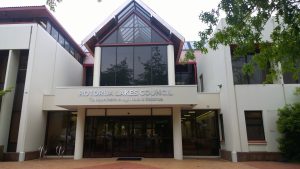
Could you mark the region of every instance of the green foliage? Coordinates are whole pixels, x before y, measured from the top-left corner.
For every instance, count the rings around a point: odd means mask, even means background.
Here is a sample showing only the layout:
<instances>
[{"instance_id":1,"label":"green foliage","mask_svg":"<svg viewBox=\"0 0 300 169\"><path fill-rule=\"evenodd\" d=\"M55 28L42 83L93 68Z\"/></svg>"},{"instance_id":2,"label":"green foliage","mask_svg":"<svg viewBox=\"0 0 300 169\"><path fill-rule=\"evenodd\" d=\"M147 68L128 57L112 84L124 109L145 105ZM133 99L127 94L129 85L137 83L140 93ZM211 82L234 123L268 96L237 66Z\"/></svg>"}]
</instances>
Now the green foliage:
<instances>
[{"instance_id":1,"label":"green foliage","mask_svg":"<svg viewBox=\"0 0 300 169\"><path fill-rule=\"evenodd\" d=\"M50 8L50 10L55 11L55 7L57 6L57 3L59 3L63 1L64 0L47 0L46 3ZM100 2L103 0L98 0L96 1Z\"/></svg>"},{"instance_id":2,"label":"green foliage","mask_svg":"<svg viewBox=\"0 0 300 169\"><path fill-rule=\"evenodd\" d=\"M56 4L63 1L61 0L47 0L46 3L50 8L50 10L55 11L55 7L58 5Z\"/></svg>"},{"instance_id":3,"label":"green foliage","mask_svg":"<svg viewBox=\"0 0 300 169\"><path fill-rule=\"evenodd\" d=\"M6 93L11 92L12 88L11 88L4 90L0 90L0 97L4 96Z\"/></svg>"},{"instance_id":4,"label":"green foliage","mask_svg":"<svg viewBox=\"0 0 300 169\"><path fill-rule=\"evenodd\" d=\"M186 63L190 60L194 60L195 59L194 50L190 49L188 50L187 51L185 55L185 59L184 57L183 63Z\"/></svg>"},{"instance_id":5,"label":"green foliage","mask_svg":"<svg viewBox=\"0 0 300 169\"><path fill-rule=\"evenodd\" d=\"M280 147L279 148L283 155L286 160L291 161L300 161L300 145L299 147L300 139L300 103L296 103L292 105L287 105L283 108L279 110L279 118L277 122L277 126L279 131L282 135L280 139L279 140Z\"/></svg>"},{"instance_id":6,"label":"green foliage","mask_svg":"<svg viewBox=\"0 0 300 169\"><path fill-rule=\"evenodd\" d=\"M225 45L237 44L233 54L235 56L245 56L250 53L255 54L253 58L253 63L245 66L244 70L246 74L251 74L252 69L249 67L256 65L263 69L270 69L267 80L271 81L275 78L277 73L293 72L294 78L297 79L300 72L300 67L295 64L300 62L300 0L271 0L267 1L259 0L221 0L216 9L206 12L202 11L199 17L201 21L208 25L205 30L199 32L200 41L196 43L196 47L206 54L208 50L205 45L208 44L209 47L216 50L220 44ZM271 41L263 40L262 35L263 30L266 23L271 17L274 17L275 23L275 28L271 33ZM220 13L222 10L226 15L225 19L227 24L224 29L213 32L220 18ZM277 62L281 63L282 72L278 72L277 67ZM268 67L269 63L275 63ZM258 47L260 52L256 52Z\"/></svg>"}]
</instances>

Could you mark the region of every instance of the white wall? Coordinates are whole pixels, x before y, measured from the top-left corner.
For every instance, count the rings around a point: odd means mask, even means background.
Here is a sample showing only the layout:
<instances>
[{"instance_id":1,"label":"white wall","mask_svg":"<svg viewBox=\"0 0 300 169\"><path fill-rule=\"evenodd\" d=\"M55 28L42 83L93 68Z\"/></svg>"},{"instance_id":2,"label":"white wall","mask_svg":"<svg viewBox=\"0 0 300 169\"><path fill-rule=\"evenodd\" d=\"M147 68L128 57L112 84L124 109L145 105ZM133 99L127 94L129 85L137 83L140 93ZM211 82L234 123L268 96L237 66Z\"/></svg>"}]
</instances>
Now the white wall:
<instances>
[{"instance_id":1,"label":"white wall","mask_svg":"<svg viewBox=\"0 0 300 169\"><path fill-rule=\"evenodd\" d=\"M293 95L293 90L294 92L296 86L300 87L300 85L287 85L287 86L279 84L270 84L266 85L235 85L236 92L237 104L241 134L242 144L242 151L265 151L274 152L278 151L278 144L277 140L280 135L277 130L276 122L278 118L278 108L282 108L286 103L290 103L300 100L300 96L297 97ZM243 112L247 110L261 110L263 114L263 119L266 143L260 145L248 143L245 121L245 116ZM285 94L287 98L288 102L285 101Z\"/></svg>"},{"instance_id":2,"label":"white wall","mask_svg":"<svg viewBox=\"0 0 300 169\"><path fill-rule=\"evenodd\" d=\"M269 87L264 86L260 94L259 92L259 88L253 88L253 92L248 90L248 86L252 89L252 85L242 85L234 87L233 80L231 58L230 50L229 46L219 45L217 50L208 49L208 53L197 58L198 75L203 74L204 84L204 92L220 92L220 105L221 109L220 111L223 115L225 138L225 142L221 144L222 149L233 151L273 151L277 150L277 142L273 139L279 136L275 130L276 126L275 122L277 118L277 108L285 103L282 99L286 98L289 101L295 99L291 91L292 86L284 86L285 94L285 98L282 92L283 88L279 84L280 91L278 91L271 86ZM263 107L266 124L266 136L268 139L269 144L265 146L259 145L252 145L248 146L248 142L246 136L244 113L240 113L246 108L256 110ZM265 28L262 32L262 39L270 41L270 33L273 29L275 24L274 19L271 19L266 23ZM275 103L269 101L271 105L267 105L265 100L258 101L255 97L261 97L263 96L269 98L277 98L277 102ZM226 27L226 23L224 19L221 19L217 27L215 32ZM257 104L248 104L250 97L252 102L253 103L260 102L261 106L260 108ZM221 89L217 86L221 84ZM273 90L275 92L269 92Z\"/></svg>"},{"instance_id":3,"label":"white wall","mask_svg":"<svg viewBox=\"0 0 300 169\"><path fill-rule=\"evenodd\" d=\"M224 129L225 137L225 141L222 145L222 149L233 151L241 151L239 131L235 101L234 89L232 72L231 59L230 48L227 46L219 45L217 50L208 49L208 54L203 54L197 58L198 75L203 74L204 84L204 92L220 92L220 111L223 115ZM221 20L216 29L221 29L226 26L225 20ZM222 87L217 86L222 84Z\"/></svg>"},{"instance_id":4,"label":"white wall","mask_svg":"<svg viewBox=\"0 0 300 169\"><path fill-rule=\"evenodd\" d=\"M37 151L38 147L44 144L44 140L46 125L46 121L47 113L42 111L43 109L43 95L54 95L54 88L58 86L80 86L82 82L83 69L80 63L79 63L48 34L43 28L38 25L35 25L32 31L26 79L24 93L23 104L21 116L18 140L17 152Z\"/></svg>"},{"instance_id":5,"label":"white wall","mask_svg":"<svg viewBox=\"0 0 300 169\"><path fill-rule=\"evenodd\" d=\"M34 24L3 24L5 25L0 25L0 38L1 36L0 45L0 50L19 49L27 49L29 48L30 40L30 34L32 30L32 25Z\"/></svg>"}]
</instances>

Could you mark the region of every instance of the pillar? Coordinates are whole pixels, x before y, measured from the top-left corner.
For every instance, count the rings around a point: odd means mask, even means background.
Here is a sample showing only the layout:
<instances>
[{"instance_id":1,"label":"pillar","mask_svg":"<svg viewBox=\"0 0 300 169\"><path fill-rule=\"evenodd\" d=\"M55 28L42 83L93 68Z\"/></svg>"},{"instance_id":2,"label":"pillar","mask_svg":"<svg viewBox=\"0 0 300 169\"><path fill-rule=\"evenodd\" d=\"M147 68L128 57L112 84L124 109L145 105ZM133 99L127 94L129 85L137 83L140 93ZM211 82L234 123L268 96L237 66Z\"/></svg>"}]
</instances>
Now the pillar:
<instances>
[{"instance_id":1,"label":"pillar","mask_svg":"<svg viewBox=\"0 0 300 169\"><path fill-rule=\"evenodd\" d=\"M9 135L11 118L12 114L13 105L15 90L18 71L19 59L19 51L17 50L10 50L9 53L6 71L5 79L4 84L4 88L2 89L8 89L12 87L12 91L5 94L2 98L2 103L0 102L1 106L0 113L0 145L4 145L4 152L8 151L7 150L8 139Z\"/></svg>"},{"instance_id":2,"label":"pillar","mask_svg":"<svg viewBox=\"0 0 300 169\"><path fill-rule=\"evenodd\" d=\"M85 118L85 109L83 108L79 108L77 114L76 131L75 144L74 159L77 160L82 159L83 155L84 137Z\"/></svg>"},{"instance_id":3,"label":"pillar","mask_svg":"<svg viewBox=\"0 0 300 169\"><path fill-rule=\"evenodd\" d=\"M181 111L180 107L173 107L173 137L174 155L174 159L178 160L182 160L183 158L182 143L182 139L181 122Z\"/></svg>"},{"instance_id":4,"label":"pillar","mask_svg":"<svg viewBox=\"0 0 300 169\"><path fill-rule=\"evenodd\" d=\"M100 85L100 79L101 63L101 47L97 47L99 46L95 47L94 58L94 65L93 80L93 87L99 87Z\"/></svg>"},{"instance_id":5,"label":"pillar","mask_svg":"<svg viewBox=\"0 0 300 169\"><path fill-rule=\"evenodd\" d=\"M167 47L168 63L168 85L175 85L175 63L174 59L175 61L174 50L174 46L172 45L168 45Z\"/></svg>"}]
</instances>

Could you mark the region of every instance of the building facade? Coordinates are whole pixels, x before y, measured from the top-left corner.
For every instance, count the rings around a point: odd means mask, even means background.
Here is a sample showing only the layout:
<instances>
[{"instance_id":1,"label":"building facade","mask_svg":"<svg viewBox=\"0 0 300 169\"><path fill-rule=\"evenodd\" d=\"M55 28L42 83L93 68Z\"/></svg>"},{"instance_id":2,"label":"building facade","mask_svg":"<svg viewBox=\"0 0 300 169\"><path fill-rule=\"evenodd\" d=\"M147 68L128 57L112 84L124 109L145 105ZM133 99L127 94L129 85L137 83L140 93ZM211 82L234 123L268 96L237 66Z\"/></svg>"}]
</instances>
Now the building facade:
<instances>
[{"instance_id":1,"label":"building facade","mask_svg":"<svg viewBox=\"0 0 300 169\"><path fill-rule=\"evenodd\" d=\"M13 91L0 98L0 143L4 149L4 160L12 160L23 161L39 157L39 147L46 147L48 156L55 156L61 151L66 156L72 156L76 159L95 157L159 157L174 158L180 160L184 157L220 157L233 161L245 161L258 156L262 159L278 159L278 133L276 129L277 109L298 99L292 93L297 84L285 84L282 78L272 84L262 85L263 75L259 72L253 77L244 78L240 70L244 61L231 59L231 46L221 46L216 50L204 55L195 50L196 60L185 61L184 57L187 50L194 49L192 42L185 42L184 37L163 20L140 0L130 0L124 4L93 31L82 41L88 53L83 52L45 7L0 8L0 38L6 41L0 40L0 90L12 87ZM272 29L272 25L267 25L266 33ZM224 21L221 21L219 27L224 26Z\"/></svg>"}]
</instances>

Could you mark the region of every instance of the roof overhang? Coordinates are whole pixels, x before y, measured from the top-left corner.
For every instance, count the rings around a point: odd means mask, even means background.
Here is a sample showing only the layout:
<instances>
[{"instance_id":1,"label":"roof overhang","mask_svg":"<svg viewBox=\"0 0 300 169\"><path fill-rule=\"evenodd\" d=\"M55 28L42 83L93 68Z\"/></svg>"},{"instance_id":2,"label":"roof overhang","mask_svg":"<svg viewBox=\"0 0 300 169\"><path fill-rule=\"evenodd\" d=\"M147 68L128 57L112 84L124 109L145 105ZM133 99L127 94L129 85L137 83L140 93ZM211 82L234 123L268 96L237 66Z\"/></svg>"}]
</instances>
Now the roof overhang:
<instances>
[{"instance_id":1,"label":"roof overhang","mask_svg":"<svg viewBox=\"0 0 300 169\"><path fill-rule=\"evenodd\" d=\"M68 33L45 6L26 6L22 7L8 7L0 8L0 20L3 19L27 19L42 18L48 19L58 30L61 33L65 36L65 38L69 40L69 41L80 54L80 55L84 57L86 55L85 54L81 48ZM17 22L12 22L15 23Z\"/></svg>"}]
</instances>

